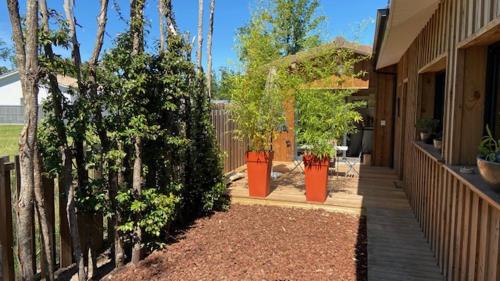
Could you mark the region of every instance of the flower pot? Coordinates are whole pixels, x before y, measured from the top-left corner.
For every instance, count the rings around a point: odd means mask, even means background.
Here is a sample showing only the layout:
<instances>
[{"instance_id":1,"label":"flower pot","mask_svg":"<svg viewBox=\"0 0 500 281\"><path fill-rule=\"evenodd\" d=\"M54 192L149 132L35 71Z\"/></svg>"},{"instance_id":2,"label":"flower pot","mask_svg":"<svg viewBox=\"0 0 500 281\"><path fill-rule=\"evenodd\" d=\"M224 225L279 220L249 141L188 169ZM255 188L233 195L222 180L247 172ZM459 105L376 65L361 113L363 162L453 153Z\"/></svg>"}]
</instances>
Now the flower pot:
<instances>
[{"instance_id":1,"label":"flower pot","mask_svg":"<svg viewBox=\"0 0 500 281\"><path fill-rule=\"evenodd\" d=\"M322 203L326 200L327 192L328 175L329 163L329 158L327 157L320 159L315 156L311 155L304 155L303 157L305 169L306 199L307 201L314 202Z\"/></svg>"},{"instance_id":2,"label":"flower pot","mask_svg":"<svg viewBox=\"0 0 500 281\"><path fill-rule=\"evenodd\" d=\"M434 139L433 142L434 148L441 150L442 148L442 140L440 140Z\"/></svg>"},{"instance_id":3,"label":"flower pot","mask_svg":"<svg viewBox=\"0 0 500 281\"><path fill-rule=\"evenodd\" d=\"M255 197L266 197L270 193L271 173L273 155L273 151L260 151L258 152L254 151L250 151L246 153L249 195Z\"/></svg>"},{"instance_id":4,"label":"flower pot","mask_svg":"<svg viewBox=\"0 0 500 281\"><path fill-rule=\"evenodd\" d=\"M427 143L429 140L431 136L431 134L426 132L420 132L420 137L421 141L422 141Z\"/></svg>"},{"instance_id":5,"label":"flower pot","mask_svg":"<svg viewBox=\"0 0 500 281\"><path fill-rule=\"evenodd\" d=\"M484 181L485 181L489 184L491 188L497 192L500 192L500 163L493 162L487 161L478 157L477 160L477 166L479 170L479 172Z\"/></svg>"}]
</instances>

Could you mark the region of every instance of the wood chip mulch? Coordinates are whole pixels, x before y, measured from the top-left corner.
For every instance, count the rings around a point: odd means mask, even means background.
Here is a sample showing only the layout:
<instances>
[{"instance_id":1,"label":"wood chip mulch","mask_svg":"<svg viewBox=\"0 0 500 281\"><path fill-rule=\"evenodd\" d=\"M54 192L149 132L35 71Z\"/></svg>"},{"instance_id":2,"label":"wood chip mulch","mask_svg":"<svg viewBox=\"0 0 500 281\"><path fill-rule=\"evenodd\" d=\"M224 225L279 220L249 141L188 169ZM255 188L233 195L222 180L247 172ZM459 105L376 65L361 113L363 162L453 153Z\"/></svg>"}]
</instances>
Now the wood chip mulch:
<instances>
[{"instance_id":1,"label":"wood chip mulch","mask_svg":"<svg viewBox=\"0 0 500 281\"><path fill-rule=\"evenodd\" d=\"M309 210L263 206L246 206L234 204L229 211L217 213L211 216L197 220L192 228L177 237L177 241L171 244L164 250L153 253L137 266L128 266L108 276L106 280L136 281L143 280L151 281L156 280L366 280L367 269L366 232L366 221L364 217L314 210Z\"/></svg>"}]
</instances>

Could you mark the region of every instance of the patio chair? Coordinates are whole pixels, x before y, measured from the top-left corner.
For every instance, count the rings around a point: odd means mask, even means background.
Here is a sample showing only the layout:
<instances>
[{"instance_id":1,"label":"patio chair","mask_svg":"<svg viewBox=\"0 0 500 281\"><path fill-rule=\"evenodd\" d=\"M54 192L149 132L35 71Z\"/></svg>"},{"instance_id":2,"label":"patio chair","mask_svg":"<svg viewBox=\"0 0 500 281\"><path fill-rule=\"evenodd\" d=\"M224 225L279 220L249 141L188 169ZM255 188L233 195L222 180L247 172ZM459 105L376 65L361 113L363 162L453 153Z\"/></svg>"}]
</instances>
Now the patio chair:
<instances>
[{"instance_id":1,"label":"patio chair","mask_svg":"<svg viewBox=\"0 0 500 281\"><path fill-rule=\"evenodd\" d=\"M285 175L291 174L292 172L298 168L300 168L304 173L303 162L303 155L306 148L306 146L300 146L302 147L297 147L296 152L294 156L293 163L294 165L291 170L286 173Z\"/></svg>"}]
</instances>

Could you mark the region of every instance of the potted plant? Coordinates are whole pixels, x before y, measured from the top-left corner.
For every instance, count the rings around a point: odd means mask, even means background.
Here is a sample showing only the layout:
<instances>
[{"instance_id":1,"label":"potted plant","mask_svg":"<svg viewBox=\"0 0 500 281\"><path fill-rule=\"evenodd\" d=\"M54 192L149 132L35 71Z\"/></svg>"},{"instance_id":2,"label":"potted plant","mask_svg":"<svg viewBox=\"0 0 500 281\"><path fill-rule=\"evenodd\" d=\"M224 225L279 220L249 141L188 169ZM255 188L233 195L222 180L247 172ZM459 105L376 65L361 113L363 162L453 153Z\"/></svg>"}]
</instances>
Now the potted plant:
<instances>
[{"instance_id":1,"label":"potted plant","mask_svg":"<svg viewBox=\"0 0 500 281\"><path fill-rule=\"evenodd\" d=\"M353 93L349 90L340 90L335 92L312 90L302 90L297 95L297 114L298 118L297 127L297 137L298 143L304 147L305 151L303 158L305 169L306 200L312 202L317 202L321 203L326 201L328 181L328 172L330 160L335 156L335 140L340 139L346 134L355 130L354 123L362 120L360 113L355 109L362 106L364 102L347 103L345 99Z\"/></svg>"},{"instance_id":2,"label":"potted plant","mask_svg":"<svg viewBox=\"0 0 500 281\"><path fill-rule=\"evenodd\" d=\"M434 148L438 149L439 150L443 149L442 148L442 139L440 138L434 138L433 140L433 144Z\"/></svg>"},{"instance_id":3,"label":"potted plant","mask_svg":"<svg viewBox=\"0 0 500 281\"><path fill-rule=\"evenodd\" d=\"M431 139L433 133L436 128L437 130L437 128L439 124L439 120L423 117L424 118L419 118L416 122L415 126L420 132L420 140L426 143L428 143Z\"/></svg>"},{"instance_id":4,"label":"potted plant","mask_svg":"<svg viewBox=\"0 0 500 281\"><path fill-rule=\"evenodd\" d=\"M500 140L495 140L488 126L486 128L487 134L482 140L479 146L479 155L477 158L477 164L479 172L481 176L496 192L500 192Z\"/></svg>"},{"instance_id":5,"label":"potted plant","mask_svg":"<svg viewBox=\"0 0 500 281\"><path fill-rule=\"evenodd\" d=\"M434 148L435 148L439 150L443 149L442 148L442 134L440 133L438 134L437 134L433 140L433 144Z\"/></svg>"},{"instance_id":6,"label":"potted plant","mask_svg":"<svg viewBox=\"0 0 500 281\"><path fill-rule=\"evenodd\" d=\"M235 132L237 138L248 143L248 147L246 157L249 195L256 197L266 197L270 192L272 162L273 158L272 143L285 120L284 106L285 94L276 85L276 81L277 69L272 67L265 71L261 69L255 70L249 70L247 74L234 78L231 104L229 108L231 113L231 118L236 124L238 129Z\"/></svg>"}]
</instances>

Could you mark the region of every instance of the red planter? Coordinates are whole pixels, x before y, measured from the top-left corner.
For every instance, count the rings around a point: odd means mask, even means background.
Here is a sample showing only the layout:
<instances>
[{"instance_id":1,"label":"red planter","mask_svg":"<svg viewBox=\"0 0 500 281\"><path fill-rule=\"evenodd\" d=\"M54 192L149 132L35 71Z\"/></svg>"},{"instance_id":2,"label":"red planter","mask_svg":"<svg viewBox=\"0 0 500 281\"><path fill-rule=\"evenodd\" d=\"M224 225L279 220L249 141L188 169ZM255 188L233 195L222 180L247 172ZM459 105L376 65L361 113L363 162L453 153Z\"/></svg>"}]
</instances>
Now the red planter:
<instances>
[{"instance_id":1,"label":"red planter","mask_svg":"<svg viewBox=\"0 0 500 281\"><path fill-rule=\"evenodd\" d=\"M303 157L305 169L306 198L307 201L314 202L322 203L326 200L327 192L329 161L330 159L327 157L320 159L315 156L311 155L304 155Z\"/></svg>"},{"instance_id":2,"label":"red planter","mask_svg":"<svg viewBox=\"0 0 500 281\"><path fill-rule=\"evenodd\" d=\"M247 170L248 176L248 181L249 195L255 197L266 197L270 193L271 173L273 155L273 151L265 152L260 152L250 151L246 153Z\"/></svg>"}]
</instances>

